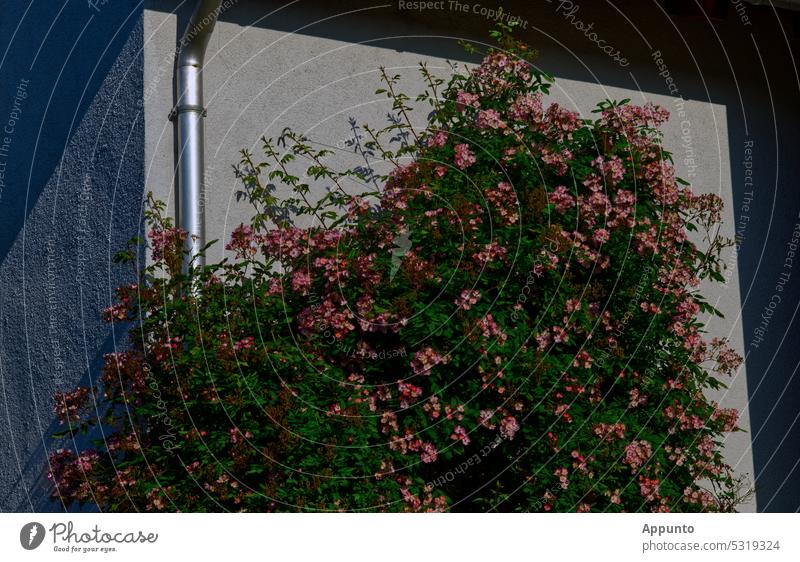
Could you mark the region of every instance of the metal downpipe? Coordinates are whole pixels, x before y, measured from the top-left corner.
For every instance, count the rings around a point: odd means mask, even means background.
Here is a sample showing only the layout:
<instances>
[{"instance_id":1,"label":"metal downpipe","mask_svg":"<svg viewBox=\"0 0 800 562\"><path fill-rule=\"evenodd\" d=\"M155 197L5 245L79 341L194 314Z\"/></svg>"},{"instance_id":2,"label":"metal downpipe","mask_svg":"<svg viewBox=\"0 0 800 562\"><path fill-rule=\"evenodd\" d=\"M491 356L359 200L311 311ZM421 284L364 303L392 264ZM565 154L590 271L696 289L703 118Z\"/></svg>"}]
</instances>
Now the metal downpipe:
<instances>
[{"instance_id":1,"label":"metal downpipe","mask_svg":"<svg viewBox=\"0 0 800 562\"><path fill-rule=\"evenodd\" d=\"M177 102L170 116L177 121L177 145L178 149L177 164L177 225L188 234L184 245L183 272L188 273L191 267L204 265L204 257L199 254L205 242L204 207L204 132L203 121L205 114L203 95L202 73L206 49L219 14L222 0L198 0L196 7L180 40L177 52L176 75Z\"/></svg>"}]
</instances>

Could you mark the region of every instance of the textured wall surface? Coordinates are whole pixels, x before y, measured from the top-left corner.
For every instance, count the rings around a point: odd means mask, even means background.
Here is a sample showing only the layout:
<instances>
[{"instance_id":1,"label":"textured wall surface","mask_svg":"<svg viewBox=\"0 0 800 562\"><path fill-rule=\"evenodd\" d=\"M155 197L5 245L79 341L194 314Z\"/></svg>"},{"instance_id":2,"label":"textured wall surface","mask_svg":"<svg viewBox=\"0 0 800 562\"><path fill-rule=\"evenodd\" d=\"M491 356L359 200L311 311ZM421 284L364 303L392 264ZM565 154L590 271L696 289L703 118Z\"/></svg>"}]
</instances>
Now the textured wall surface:
<instances>
[{"instance_id":1,"label":"textured wall surface","mask_svg":"<svg viewBox=\"0 0 800 562\"><path fill-rule=\"evenodd\" d=\"M0 128L14 122L0 137L8 150L0 154L0 171L4 171L0 205L0 494L0 511L60 510L62 505L47 501L47 452L54 444L47 437L58 428L53 416L53 393L97 376L103 354L114 349L114 340L125 336L102 322L100 312L112 302L111 288L131 279L130 273L111 263L111 258L139 229L143 181L142 42L142 3L122 0L92 8L84 1L54 2L5 2L0 17Z\"/></svg>"},{"instance_id":2,"label":"textured wall surface","mask_svg":"<svg viewBox=\"0 0 800 562\"><path fill-rule=\"evenodd\" d=\"M143 187L174 204L174 127L167 117L173 103L173 51L189 16L192 2L177 0L145 0L143 7L132 0L90 8L83 2L15 4L0 14L0 126L14 115L15 123L6 155L0 134L0 166L5 165L0 203L0 420L0 510L59 509L44 501L45 439L53 427L52 392L95 375L103 353L118 345L120 336L99 322L99 310L110 304L110 288L127 280L125 271L110 264L110 258L139 227ZM666 146L673 152L679 172L700 191L716 192L725 199L727 232L741 235L739 251L726 253L727 283L712 295L726 318L711 321L711 333L728 336L747 357L746 365L719 398L723 405L741 407L744 432L731 435L726 442L727 460L756 481L758 497L743 510L794 511L800 507L800 385L796 319L800 290L800 273L787 266L787 245L799 223L800 202L794 183L800 165L789 142L798 136L797 81L788 44L795 44L791 21L767 8L747 6L748 24L734 10L712 26L701 17L669 18L648 2L616 2L629 21L603 3L573 2L579 9L570 20L557 10L558 1L505 2L506 11L524 20L524 38L542 51L541 66L557 78L552 98L587 115L599 99L628 97L659 102L674 114L666 130ZM491 23L479 10L432 10L416 13L398 9L398 3L301 1L239 0L223 14L209 47L206 83L207 238L225 240L230 230L248 217L248 208L236 201L237 184L231 169L243 147L258 153L261 135L275 136L288 125L337 150L332 163L361 164L350 147L355 124L385 124L388 105L375 94L380 64L403 76L402 89L415 94L421 86L414 67L421 60L446 77L450 61L468 61L456 39L484 40ZM609 56L574 26L575 21L592 22L595 32L618 52ZM222 256L222 243L210 250L211 260Z\"/></svg>"}]
</instances>

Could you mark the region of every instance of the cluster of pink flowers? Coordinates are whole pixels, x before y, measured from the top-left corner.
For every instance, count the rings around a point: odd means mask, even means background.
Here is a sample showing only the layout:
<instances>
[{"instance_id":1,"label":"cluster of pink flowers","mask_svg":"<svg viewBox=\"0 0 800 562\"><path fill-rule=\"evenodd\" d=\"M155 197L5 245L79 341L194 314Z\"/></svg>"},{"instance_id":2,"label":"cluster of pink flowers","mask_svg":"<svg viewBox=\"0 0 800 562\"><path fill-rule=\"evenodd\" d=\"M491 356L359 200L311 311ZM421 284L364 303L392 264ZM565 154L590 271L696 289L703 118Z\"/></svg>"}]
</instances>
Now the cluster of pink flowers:
<instances>
[{"instance_id":1,"label":"cluster of pink flowers","mask_svg":"<svg viewBox=\"0 0 800 562\"><path fill-rule=\"evenodd\" d=\"M167 507L167 499L174 486L166 486L162 488L154 488L148 492L146 496L147 500L146 506L146 510L149 511L155 510L162 511Z\"/></svg>"},{"instance_id":2,"label":"cluster of pink flowers","mask_svg":"<svg viewBox=\"0 0 800 562\"><path fill-rule=\"evenodd\" d=\"M158 362L164 361L172 357L172 354L177 351L182 340L182 336L175 336L165 341L161 342L158 344L153 346L152 350L154 359Z\"/></svg>"},{"instance_id":3,"label":"cluster of pink flowers","mask_svg":"<svg viewBox=\"0 0 800 562\"><path fill-rule=\"evenodd\" d=\"M537 343L537 347L539 351L545 351L551 346L553 341L552 336L548 328L543 331L535 335L535 340Z\"/></svg>"},{"instance_id":4,"label":"cluster of pink flowers","mask_svg":"<svg viewBox=\"0 0 800 562\"><path fill-rule=\"evenodd\" d=\"M242 258L246 258L254 256L257 251L255 244L255 239L253 230L251 225L240 224L232 233L230 242L225 247L226 250L234 251L237 257Z\"/></svg>"},{"instance_id":5,"label":"cluster of pink flowers","mask_svg":"<svg viewBox=\"0 0 800 562\"><path fill-rule=\"evenodd\" d=\"M579 127L581 122L579 114L561 107L558 103L553 103L546 110L543 122L543 129L548 136L559 142L563 142L566 139Z\"/></svg>"},{"instance_id":6,"label":"cluster of pink flowers","mask_svg":"<svg viewBox=\"0 0 800 562\"><path fill-rule=\"evenodd\" d=\"M457 107L460 111L464 111L468 108L476 108L480 107L480 102L479 104L480 96L477 94L461 90L457 93L456 97L456 101Z\"/></svg>"},{"instance_id":7,"label":"cluster of pink flowers","mask_svg":"<svg viewBox=\"0 0 800 562\"><path fill-rule=\"evenodd\" d=\"M454 407L450 405L445 405L445 418L448 420L453 420L462 421L463 419L464 405L459 404Z\"/></svg>"},{"instance_id":8,"label":"cluster of pink flowers","mask_svg":"<svg viewBox=\"0 0 800 562\"><path fill-rule=\"evenodd\" d=\"M652 502L660 499L660 480L650 478L640 475L639 480L640 493L646 502Z\"/></svg>"},{"instance_id":9,"label":"cluster of pink flowers","mask_svg":"<svg viewBox=\"0 0 800 562\"><path fill-rule=\"evenodd\" d=\"M687 208L691 209L699 214L707 216L709 221L714 223L718 222L722 219L723 201L718 195L709 193L692 196L688 198L687 204Z\"/></svg>"},{"instance_id":10,"label":"cluster of pink flowers","mask_svg":"<svg viewBox=\"0 0 800 562\"><path fill-rule=\"evenodd\" d=\"M432 368L439 364L446 364L449 360L447 355L442 356L431 348L433 347L428 346L415 353L412 358L410 365L412 370L415 375L429 375Z\"/></svg>"},{"instance_id":11,"label":"cluster of pink flowers","mask_svg":"<svg viewBox=\"0 0 800 562\"><path fill-rule=\"evenodd\" d=\"M420 460L424 463L431 463L436 461L438 457L438 452L436 448L431 442L426 442L421 445L420 452Z\"/></svg>"},{"instance_id":12,"label":"cluster of pink flowers","mask_svg":"<svg viewBox=\"0 0 800 562\"><path fill-rule=\"evenodd\" d=\"M559 326L553 326L552 329L553 341L556 343L563 343L568 342L569 336L567 332L563 327Z\"/></svg>"},{"instance_id":13,"label":"cluster of pink flowers","mask_svg":"<svg viewBox=\"0 0 800 562\"><path fill-rule=\"evenodd\" d=\"M637 441L633 441L626 446L623 462L631 467L634 471L645 464L652 455L652 447L650 443L644 440L639 440Z\"/></svg>"},{"instance_id":14,"label":"cluster of pink flowers","mask_svg":"<svg viewBox=\"0 0 800 562\"><path fill-rule=\"evenodd\" d=\"M635 221L633 211L635 207L636 199L635 195L631 192L623 189L619 189L614 197L614 205L605 226L610 229L617 228L633 228Z\"/></svg>"},{"instance_id":15,"label":"cluster of pink flowers","mask_svg":"<svg viewBox=\"0 0 800 562\"><path fill-rule=\"evenodd\" d=\"M54 410L61 424L72 422L76 422L81 420L81 413L87 403L90 391L88 387L78 387L73 390L65 393L59 392L55 393L55 405Z\"/></svg>"},{"instance_id":16,"label":"cluster of pink flowers","mask_svg":"<svg viewBox=\"0 0 800 562\"><path fill-rule=\"evenodd\" d=\"M569 192L565 186L559 185L553 192L549 194L549 201L555 205L556 211L563 214L575 205L576 200Z\"/></svg>"},{"instance_id":17,"label":"cluster of pink flowers","mask_svg":"<svg viewBox=\"0 0 800 562\"><path fill-rule=\"evenodd\" d=\"M557 175L562 176L566 174L568 170L568 165L573 157L572 153L568 149L556 150L552 150L546 147L542 149L541 154L542 161L547 165L553 167Z\"/></svg>"},{"instance_id":18,"label":"cluster of pink flowers","mask_svg":"<svg viewBox=\"0 0 800 562\"><path fill-rule=\"evenodd\" d=\"M605 269L609 266L610 260L608 256L602 254L588 245L586 235L577 230L570 232L562 230L561 234L563 238L570 241L572 245L572 253L575 260L581 265L586 268L597 267L601 269Z\"/></svg>"},{"instance_id":19,"label":"cluster of pink flowers","mask_svg":"<svg viewBox=\"0 0 800 562\"><path fill-rule=\"evenodd\" d=\"M384 477L394 473L395 471L394 467L392 462L387 460L382 460L381 463L380 470L376 472L374 476L376 480L380 480Z\"/></svg>"},{"instance_id":20,"label":"cluster of pink flowers","mask_svg":"<svg viewBox=\"0 0 800 562\"><path fill-rule=\"evenodd\" d=\"M602 423L596 424L593 428L593 433L602 439L602 441L612 441L615 439L623 439L625 434L625 424L620 422L614 423Z\"/></svg>"},{"instance_id":21,"label":"cluster of pink flowers","mask_svg":"<svg viewBox=\"0 0 800 562\"><path fill-rule=\"evenodd\" d=\"M712 358L716 360L716 370L721 373L731 375L736 372L743 362L743 358L737 353L729 347L727 340L717 338L713 338L710 343Z\"/></svg>"},{"instance_id":22,"label":"cluster of pink flowers","mask_svg":"<svg viewBox=\"0 0 800 562\"><path fill-rule=\"evenodd\" d=\"M621 490L619 489L612 490L614 491L609 490L604 493L609 499L610 502L615 505L621 505Z\"/></svg>"},{"instance_id":23,"label":"cluster of pink flowers","mask_svg":"<svg viewBox=\"0 0 800 562\"><path fill-rule=\"evenodd\" d=\"M396 451L404 455L406 455L409 451L414 452L419 452L423 445L423 441L416 436L408 427L403 435L392 435L388 445L390 450Z\"/></svg>"},{"instance_id":24,"label":"cluster of pink flowers","mask_svg":"<svg viewBox=\"0 0 800 562\"><path fill-rule=\"evenodd\" d=\"M356 312L360 317L365 317L372 311L375 301L374 297L369 294L364 294L357 299L356 304Z\"/></svg>"},{"instance_id":25,"label":"cluster of pink flowers","mask_svg":"<svg viewBox=\"0 0 800 562\"><path fill-rule=\"evenodd\" d=\"M455 305L460 309L465 311L469 310L480 300L481 296L481 292L477 290L470 290L466 289L461 292L459 297L454 301Z\"/></svg>"},{"instance_id":26,"label":"cluster of pink flowers","mask_svg":"<svg viewBox=\"0 0 800 562\"><path fill-rule=\"evenodd\" d=\"M554 409L554 413L557 417L561 417L565 422L570 423L572 422L572 417L569 413L570 405L568 404L558 404Z\"/></svg>"},{"instance_id":27,"label":"cluster of pink flowers","mask_svg":"<svg viewBox=\"0 0 800 562\"><path fill-rule=\"evenodd\" d=\"M341 242L345 232L339 229L317 229L307 234L308 242L310 247L319 251L323 251L336 248Z\"/></svg>"},{"instance_id":28,"label":"cluster of pink flowers","mask_svg":"<svg viewBox=\"0 0 800 562\"><path fill-rule=\"evenodd\" d=\"M519 423L514 416L507 415L503 418L500 423L500 434L504 439L513 440L515 434L519 431L520 427Z\"/></svg>"},{"instance_id":29,"label":"cluster of pink flowers","mask_svg":"<svg viewBox=\"0 0 800 562\"><path fill-rule=\"evenodd\" d=\"M104 309L102 313L104 321L109 322L116 320L125 321L127 317L128 306L123 303L118 303Z\"/></svg>"},{"instance_id":30,"label":"cluster of pink flowers","mask_svg":"<svg viewBox=\"0 0 800 562\"><path fill-rule=\"evenodd\" d=\"M481 265L485 265L493 262L498 259L502 259L507 253L507 249L499 244L498 242L493 241L483 246L481 250L473 255L473 259Z\"/></svg>"},{"instance_id":31,"label":"cluster of pink flowers","mask_svg":"<svg viewBox=\"0 0 800 562\"><path fill-rule=\"evenodd\" d=\"M398 383L398 390L400 401L400 406L403 410L407 408L413 403L422 395L423 391L419 386L399 380Z\"/></svg>"},{"instance_id":32,"label":"cluster of pink flowers","mask_svg":"<svg viewBox=\"0 0 800 562\"><path fill-rule=\"evenodd\" d=\"M682 447L674 447L670 445L664 445L664 451L667 455L667 458L677 466L683 466L687 458L687 455Z\"/></svg>"},{"instance_id":33,"label":"cluster of pink flowers","mask_svg":"<svg viewBox=\"0 0 800 562\"><path fill-rule=\"evenodd\" d=\"M255 340L253 336L248 336L234 343L234 350L240 351L253 348L255 343Z\"/></svg>"},{"instance_id":34,"label":"cluster of pink flowers","mask_svg":"<svg viewBox=\"0 0 800 562\"><path fill-rule=\"evenodd\" d=\"M464 211L464 218L468 218L468 223L470 231L474 232L479 231L480 227L483 223L483 219L480 215L484 212L480 205L476 203L472 207L471 209L467 208Z\"/></svg>"},{"instance_id":35,"label":"cluster of pink flowers","mask_svg":"<svg viewBox=\"0 0 800 562\"><path fill-rule=\"evenodd\" d=\"M578 204L579 210L583 213L582 220L587 229L593 229L598 224L609 229L623 228L630 229L635 225L634 212L635 196L626 190L618 190L612 199L604 192L599 189L594 190L598 185L596 180L597 176L592 175L584 183L593 190L589 196L583 195L579 198Z\"/></svg>"},{"instance_id":36,"label":"cluster of pink flowers","mask_svg":"<svg viewBox=\"0 0 800 562\"><path fill-rule=\"evenodd\" d=\"M677 203L682 192L676 181L674 169L669 162L662 160L654 160L644 165L644 175L645 179L652 188L658 202L665 206L672 206Z\"/></svg>"},{"instance_id":37,"label":"cluster of pink flowers","mask_svg":"<svg viewBox=\"0 0 800 562\"><path fill-rule=\"evenodd\" d=\"M698 451L701 457L712 459L714 456L716 448L716 445L713 440L709 435L704 435L698 443Z\"/></svg>"},{"instance_id":38,"label":"cluster of pink flowers","mask_svg":"<svg viewBox=\"0 0 800 562\"><path fill-rule=\"evenodd\" d=\"M93 485L90 474L100 458L97 452L92 449L85 450L76 455L72 451L65 449L57 449L50 457L50 464L51 470L48 474L48 479L52 480L56 487L58 493L63 501L74 501L85 502L92 501L95 493L102 493L108 487L104 484Z\"/></svg>"},{"instance_id":39,"label":"cluster of pink flowers","mask_svg":"<svg viewBox=\"0 0 800 562\"><path fill-rule=\"evenodd\" d=\"M270 257L279 260L291 260L310 254L310 231L295 227L280 228L272 229L259 237L263 253L266 257Z\"/></svg>"},{"instance_id":40,"label":"cluster of pink flowers","mask_svg":"<svg viewBox=\"0 0 800 562\"><path fill-rule=\"evenodd\" d=\"M542 95L537 91L536 93L529 93L519 94L513 103L510 105L507 113L510 118L517 121L530 122L533 124L539 124L542 120Z\"/></svg>"},{"instance_id":41,"label":"cluster of pink flowers","mask_svg":"<svg viewBox=\"0 0 800 562\"><path fill-rule=\"evenodd\" d=\"M592 236L592 240L597 246L601 246L607 242L610 238L610 233L605 229L601 228L595 230Z\"/></svg>"},{"instance_id":42,"label":"cluster of pink flowers","mask_svg":"<svg viewBox=\"0 0 800 562\"><path fill-rule=\"evenodd\" d=\"M301 269L296 271L292 274L291 283L293 290L303 295L308 295L312 282L311 277L307 269Z\"/></svg>"},{"instance_id":43,"label":"cluster of pink flowers","mask_svg":"<svg viewBox=\"0 0 800 562\"><path fill-rule=\"evenodd\" d=\"M441 404L438 396L432 395L428 399L424 404L422 408L427 413L431 420L435 421L440 418L441 414Z\"/></svg>"},{"instance_id":44,"label":"cluster of pink flowers","mask_svg":"<svg viewBox=\"0 0 800 562\"><path fill-rule=\"evenodd\" d=\"M154 229L149 232L149 236L151 240L152 257L154 261L158 262L164 260L167 256L166 252L170 249L180 247L186 238L187 232L176 227L162 229Z\"/></svg>"},{"instance_id":45,"label":"cluster of pink flowers","mask_svg":"<svg viewBox=\"0 0 800 562\"><path fill-rule=\"evenodd\" d=\"M611 230L618 228L632 228L635 223L633 212L636 199L632 193L623 189L606 192L607 188L615 186L624 176L624 166L621 159L614 157L607 160L598 156L594 161L594 166L599 168L600 174L594 173L588 175L581 183L589 189L589 194L573 194L564 186L558 186L548 197L549 202L553 203L557 212L562 214L577 206L580 222L592 233L592 241L597 245L601 245L609 239ZM657 252L659 248L659 232L654 228L646 234L640 231L637 235L637 251L642 252L646 246ZM557 167L562 174L566 169L566 162L545 152L546 162ZM585 236L578 231L571 233L572 243L585 241ZM590 252L584 263L593 263L598 258Z\"/></svg>"},{"instance_id":46,"label":"cluster of pink flowers","mask_svg":"<svg viewBox=\"0 0 800 562\"><path fill-rule=\"evenodd\" d=\"M588 369L591 368L592 362L593 364L593 359L590 355L586 350L582 350L577 353L573 360L572 366Z\"/></svg>"},{"instance_id":47,"label":"cluster of pink flowers","mask_svg":"<svg viewBox=\"0 0 800 562\"><path fill-rule=\"evenodd\" d=\"M496 338L500 345L504 344L507 338L507 334L505 332L494 319L491 314L488 314L478 321L478 326L484 338L490 339L491 338Z\"/></svg>"},{"instance_id":48,"label":"cluster of pink flowers","mask_svg":"<svg viewBox=\"0 0 800 562\"><path fill-rule=\"evenodd\" d=\"M688 487L684 489L683 498L683 502L699 505L704 509L716 505L716 502L713 495L707 490L696 488Z\"/></svg>"},{"instance_id":49,"label":"cluster of pink flowers","mask_svg":"<svg viewBox=\"0 0 800 562\"><path fill-rule=\"evenodd\" d=\"M738 428L739 412L736 408L720 408L715 405L715 410L711 418L713 421L720 420L722 427L722 431L729 432L735 431Z\"/></svg>"},{"instance_id":50,"label":"cluster of pink flowers","mask_svg":"<svg viewBox=\"0 0 800 562\"><path fill-rule=\"evenodd\" d=\"M348 308L346 303L341 303L337 306L332 297L326 299L317 306L307 307L300 314L298 318L298 323L300 330L307 333L315 331L322 332L329 328L333 331L334 336L337 340L341 340L346 334L356 328L352 321L354 316L351 310Z\"/></svg>"},{"instance_id":51,"label":"cluster of pink flowers","mask_svg":"<svg viewBox=\"0 0 800 562\"><path fill-rule=\"evenodd\" d=\"M358 279L363 282L365 286L372 287L376 286L382 279L380 272L374 266L376 255L377 254L371 253L356 257L354 263Z\"/></svg>"},{"instance_id":52,"label":"cluster of pink flowers","mask_svg":"<svg viewBox=\"0 0 800 562\"><path fill-rule=\"evenodd\" d=\"M254 435L248 430L243 432L238 428L231 428L229 431L229 438L231 443L235 444L239 443L244 440L251 439Z\"/></svg>"},{"instance_id":53,"label":"cluster of pink flowers","mask_svg":"<svg viewBox=\"0 0 800 562\"><path fill-rule=\"evenodd\" d=\"M368 200L360 196L353 196L347 205L347 217L350 219L354 219L360 215L364 215L370 210L371 206Z\"/></svg>"},{"instance_id":54,"label":"cluster of pink flowers","mask_svg":"<svg viewBox=\"0 0 800 562\"><path fill-rule=\"evenodd\" d=\"M476 126L479 130L492 129L501 129L506 128L506 125L497 111L492 109L478 111L476 121Z\"/></svg>"},{"instance_id":55,"label":"cluster of pink flowers","mask_svg":"<svg viewBox=\"0 0 800 562\"><path fill-rule=\"evenodd\" d=\"M490 96L502 93L515 85L528 83L531 78L531 70L530 63L520 58L499 52L495 52L486 56L478 68L473 71L473 75L483 96Z\"/></svg>"},{"instance_id":56,"label":"cluster of pink flowers","mask_svg":"<svg viewBox=\"0 0 800 562\"><path fill-rule=\"evenodd\" d=\"M389 411L383 413L380 420L381 432L385 434L386 433L395 433L399 432L399 427L397 419L397 413Z\"/></svg>"},{"instance_id":57,"label":"cluster of pink flowers","mask_svg":"<svg viewBox=\"0 0 800 562\"><path fill-rule=\"evenodd\" d=\"M434 498L432 486L426 485L422 500L418 495L411 492L409 488L412 482L408 476L397 476L396 479L400 487L400 493L403 500L407 505L407 510L414 512L418 512L422 511L427 513L436 512L445 512L448 506L446 498L440 495Z\"/></svg>"},{"instance_id":58,"label":"cluster of pink flowers","mask_svg":"<svg viewBox=\"0 0 800 562\"><path fill-rule=\"evenodd\" d=\"M674 420L682 431L694 430L698 430L705 427L705 422L701 417L696 414L687 414L685 408L676 401L671 405L664 408L663 413L664 417L668 420Z\"/></svg>"},{"instance_id":59,"label":"cluster of pink flowers","mask_svg":"<svg viewBox=\"0 0 800 562\"><path fill-rule=\"evenodd\" d=\"M464 143L461 143L455 146L455 155L454 162L457 168L464 170L476 162L475 154L471 151L469 145Z\"/></svg>"},{"instance_id":60,"label":"cluster of pink flowers","mask_svg":"<svg viewBox=\"0 0 800 562\"><path fill-rule=\"evenodd\" d=\"M559 468L554 471L554 475L558 477L559 480L559 484L562 489L566 489L569 487L568 472L568 468Z\"/></svg>"},{"instance_id":61,"label":"cluster of pink flowers","mask_svg":"<svg viewBox=\"0 0 800 562\"><path fill-rule=\"evenodd\" d=\"M572 468L589 478L594 478L594 472L589 469L588 463L593 461L596 459L592 456L586 457L580 454L579 450L573 450L570 454L573 460Z\"/></svg>"},{"instance_id":62,"label":"cluster of pink flowers","mask_svg":"<svg viewBox=\"0 0 800 562\"><path fill-rule=\"evenodd\" d=\"M448 136L446 132L442 131L438 131L430 136L426 144L430 147L438 147L440 148L445 146L447 142Z\"/></svg>"},{"instance_id":63,"label":"cluster of pink flowers","mask_svg":"<svg viewBox=\"0 0 800 562\"><path fill-rule=\"evenodd\" d=\"M606 181L609 187L614 187L624 178L625 172L624 164L618 156L614 156L609 159L605 159L603 156L599 156L592 161L592 165L596 168Z\"/></svg>"},{"instance_id":64,"label":"cluster of pink flowers","mask_svg":"<svg viewBox=\"0 0 800 562\"><path fill-rule=\"evenodd\" d=\"M487 200L491 203L497 212L502 223L508 225L516 223L519 218L518 200L514 188L507 182L500 182L496 187L489 190L486 193Z\"/></svg>"},{"instance_id":65,"label":"cluster of pink flowers","mask_svg":"<svg viewBox=\"0 0 800 562\"><path fill-rule=\"evenodd\" d=\"M436 265L431 261L419 255L414 249L409 249L402 258L402 267L409 277L413 284L420 285L427 281L437 278L436 273Z\"/></svg>"},{"instance_id":66,"label":"cluster of pink flowers","mask_svg":"<svg viewBox=\"0 0 800 562\"><path fill-rule=\"evenodd\" d=\"M660 253L659 240L659 230L657 225L649 225L649 219L645 217L639 222L647 228L638 230L634 236L634 247L637 253L642 256L652 254L654 255Z\"/></svg>"},{"instance_id":67,"label":"cluster of pink flowers","mask_svg":"<svg viewBox=\"0 0 800 562\"><path fill-rule=\"evenodd\" d=\"M497 426L490 421L495 416L495 411L491 410L481 410L479 414L479 418L478 423L479 425L488 429L493 429Z\"/></svg>"},{"instance_id":68,"label":"cluster of pink flowers","mask_svg":"<svg viewBox=\"0 0 800 562\"><path fill-rule=\"evenodd\" d=\"M452 440L459 441L465 446L470 443L470 439L465 428L461 425L457 425L454 429L450 437Z\"/></svg>"},{"instance_id":69,"label":"cluster of pink flowers","mask_svg":"<svg viewBox=\"0 0 800 562\"><path fill-rule=\"evenodd\" d=\"M332 257L322 256L315 258L313 262L314 268L327 280L330 285L334 285L338 284L344 279L349 277L350 273L348 269L348 262L344 257L336 255Z\"/></svg>"},{"instance_id":70,"label":"cluster of pink flowers","mask_svg":"<svg viewBox=\"0 0 800 562\"><path fill-rule=\"evenodd\" d=\"M601 127L608 127L629 141L635 148L648 150L652 148L651 140L640 133L642 129L648 127L658 128L669 119L669 112L665 109L649 102L641 106L627 104L608 108L601 112L599 123Z\"/></svg>"}]
</instances>

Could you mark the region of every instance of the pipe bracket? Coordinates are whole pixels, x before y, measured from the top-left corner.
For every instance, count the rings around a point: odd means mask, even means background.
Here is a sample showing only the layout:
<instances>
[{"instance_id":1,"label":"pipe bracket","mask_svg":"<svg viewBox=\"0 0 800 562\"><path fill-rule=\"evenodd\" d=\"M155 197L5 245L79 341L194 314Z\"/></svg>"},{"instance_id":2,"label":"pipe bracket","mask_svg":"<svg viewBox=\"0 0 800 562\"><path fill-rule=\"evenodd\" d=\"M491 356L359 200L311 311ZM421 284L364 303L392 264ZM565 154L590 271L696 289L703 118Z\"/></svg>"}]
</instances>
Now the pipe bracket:
<instances>
[{"instance_id":1,"label":"pipe bracket","mask_svg":"<svg viewBox=\"0 0 800 562\"><path fill-rule=\"evenodd\" d=\"M193 112L199 113L203 117L207 117L207 109L202 106L197 105L185 104L186 105L175 106L170 112L168 117L170 121L174 121L180 113Z\"/></svg>"}]
</instances>

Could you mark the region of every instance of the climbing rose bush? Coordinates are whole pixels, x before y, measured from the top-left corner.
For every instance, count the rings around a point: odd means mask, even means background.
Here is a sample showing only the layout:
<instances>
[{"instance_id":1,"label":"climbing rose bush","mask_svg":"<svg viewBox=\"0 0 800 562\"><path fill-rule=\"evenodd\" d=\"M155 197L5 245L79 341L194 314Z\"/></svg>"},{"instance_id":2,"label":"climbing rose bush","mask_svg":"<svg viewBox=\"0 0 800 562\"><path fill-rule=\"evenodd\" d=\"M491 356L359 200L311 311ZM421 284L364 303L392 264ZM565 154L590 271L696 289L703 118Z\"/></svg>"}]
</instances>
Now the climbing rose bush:
<instances>
[{"instance_id":1,"label":"climbing rose bush","mask_svg":"<svg viewBox=\"0 0 800 562\"><path fill-rule=\"evenodd\" d=\"M701 280L721 282L720 198L695 194L676 175L658 130L669 114L653 104L601 102L592 120L545 99L552 79L533 65L534 52L504 35L478 66L444 81L420 67L428 89L415 100L432 108L425 130L411 127L411 99L398 91L398 76L381 75L396 119L385 129L364 128L360 147L367 162L390 162L392 172L381 177L372 166L338 172L324 163L329 153L288 129L277 142L265 140L263 162L244 151L237 172L255 217L235 230L226 246L231 259L180 273L184 237L151 197L148 215L151 264L140 269L140 283L118 289L118 303L105 311L108 320L129 328L129 347L108 356L99 380L56 397L56 410L70 438L49 458L54 497L65 504L90 503L108 511L289 511L312 510L425 511L733 511L745 490L719 452L726 433L737 430L737 411L721 408L705 396L736 371L742 359L722 340L705 338L699 315L716 312L698 292ZM77 447L81 430L99 436L93 448ZM289 197L277 199L274 184L282 185Z\"/></svg>"}]
</instances>

